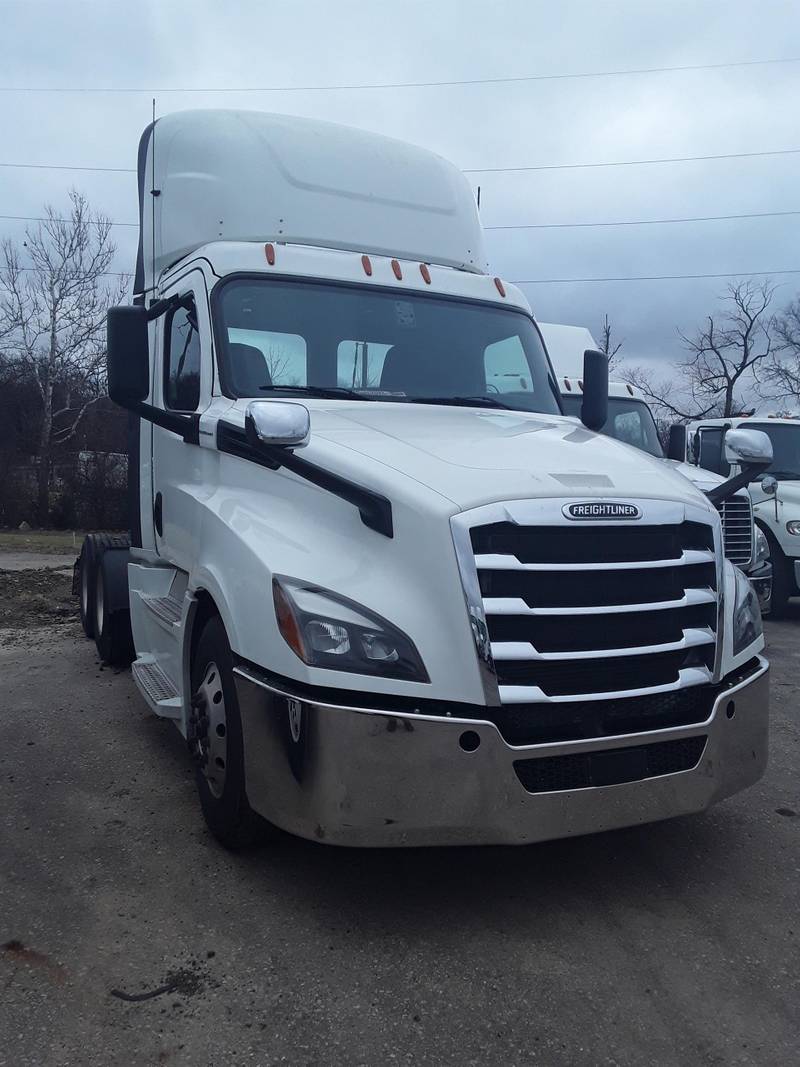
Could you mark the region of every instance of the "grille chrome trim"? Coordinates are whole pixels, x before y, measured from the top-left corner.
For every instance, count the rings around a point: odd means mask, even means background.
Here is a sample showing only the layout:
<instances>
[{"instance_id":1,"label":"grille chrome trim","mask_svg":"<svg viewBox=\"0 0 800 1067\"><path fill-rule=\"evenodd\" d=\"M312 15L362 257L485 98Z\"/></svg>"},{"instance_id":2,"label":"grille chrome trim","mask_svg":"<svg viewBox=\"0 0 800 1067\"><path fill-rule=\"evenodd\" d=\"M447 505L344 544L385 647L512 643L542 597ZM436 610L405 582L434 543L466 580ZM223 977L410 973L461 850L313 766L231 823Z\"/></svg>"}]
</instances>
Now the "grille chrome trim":
<instances>
[{"instance_id":1,"label":"grille chrome trim","mask_svg":"<svg viewBox=\"0 0 800 1067\"><path fill-rule=\"evenodd\" d=\"M635 499L642 512L641 527L695 525L708 527L713 548L684 548L679 556L669 559L624 559L616 563L594 562L591 551L580 555L588 564L542 563L531 556L527 540L525 558L532 559L532 566L517 559L513 538L506 554L496 561L503 566L483 567L487 554L473 549L473 533L478 527L506 524L512 527L554 528L571 525L561 512L563 498L497 502L455 515L450 520L464 591L468 618L477 649L487 705L566 703L572 701L602 701L669 692L719 680L722 660L725 586L720 513L703 502ZM505 679L500 685L489 635L489 619L493 616L571 616L585 630L584 644L561 659L583 661L594 659L607 661L603 668L607 680L610 663L651 653L656 663L687 650L678 667L676 679L664 682L664 669L654 685L642 687L642 669L622 667L619 680L622 688L600 692L580 693L564 691L563 675L559 689L549 695L535 682L537 661L546 663L545 653L532 661L532 677L528 684L510 684L506 658L500 649L498 664L503 663ZM685 631L703 626L688 619L682 629L684 637L677 646L643 645L624 648L615 660L605 649L600 656L585 655L600 644L593 641L591 617L601 618L608 613L655 612L696 607L700 604L715 609L707 624L716 637L685 645ZM670 567L674 570L676 598L642 603L604 604L596 599L608 586L614 571L650 570L666 576ZM550 606L530 607L522 596L491 596L491 572L498 572L499 588L508 588L512 573L554 572L547 587ZM607 572L603 587L591 588L595 605L580 605L580 574L593 571ZM514 673L521 683L528 674L523 661L518 660ZM593 528L610 525L605 521L581 524L589 539ZM559 571L566 583L564 603L559 604L558 588ZM682 579L683 568L692 566L698 571L711 566L714 575L686 571ZM515 644L513 624L505 628L506 639ZM523 638L528 657L534 647ZM530 601L530 582L535 575L530 575L526 595ZM578 606L568 604L568 597L579 600ZM651 587L654 593L662 584L661 579ZM576 671L575 686L582 674ZM551 673L541 678L557 678Z\"/></svg>"},{"instance_id":2,"label":"grille chrome trim","mask_svg":"<svg viewBox=\"0 0 800 1067\"><path fill-rule=\"evenodd\" d=\"M713 643L716 635L709 629L687 628L683 630L683 638L678 641L646 646L638 646L623 648L595 649L584 651L573 651L539 652L531 642L492 642L491 647L493 660L520 661L552 661L601 659L681 650Z\"/></svg>"},{"instance_id":3,"label":"grille chrome trim","mask_svg":"<svg viewBox=\"0 0 800 1067\"><path fill-rule=\"evenodd\" d=\"M712 679L711 671L703 666L680 669L677 681L649 687L585 694L580 693L548 696L539 686L522 686L502 685L498 687L502 704L527 703L568 703L607 700L669 692L696 685L709 684Z\"/></svg>"},{"instance_id":4,"label":"grille chrome trim","mask_svg":"<svg viewBox=\"0 0 800 1067\"><path fill-rule=\"evenodd\" d=\"M744 490L716 506L721 518L724 550L726 558L739 567L747 567L752 561L754 546L754 538L752 502L748 492Z\"/></svg>"},{"instance_id":5,"label":"grille chrome trim","mask_svg":"<svg viewBox=\"0 0 800 1067\"><path fill-rule=\"evenodd\" d=\"M523 563L513 555L485 554L475 556L475 563L479 570L513 570L539 572L577 571L642 570L688 566L714 562L715 556L712 550L684 550L680 556L672 559L627 561L615 563L600 562L595 563Z\"/></svg>"},{"instance_id":6,"label":"grille chrome trim","mask_svg":"<svg viewBox=\"0 0 800 1067\"><path fill-rule=\"evenodd\" d=\"M597 614L599 609L595 606L546 607L531 607L521 598L487 598L483 602L486 613L494 615L504 615L559 616ZM605 605L601 608L604 614L614 613L645 612L673 609L715 603L718 598L712 589L691 588L685 591L684 597L676 600L644 603L639 604Z\"/></svg>"}]
</instances>

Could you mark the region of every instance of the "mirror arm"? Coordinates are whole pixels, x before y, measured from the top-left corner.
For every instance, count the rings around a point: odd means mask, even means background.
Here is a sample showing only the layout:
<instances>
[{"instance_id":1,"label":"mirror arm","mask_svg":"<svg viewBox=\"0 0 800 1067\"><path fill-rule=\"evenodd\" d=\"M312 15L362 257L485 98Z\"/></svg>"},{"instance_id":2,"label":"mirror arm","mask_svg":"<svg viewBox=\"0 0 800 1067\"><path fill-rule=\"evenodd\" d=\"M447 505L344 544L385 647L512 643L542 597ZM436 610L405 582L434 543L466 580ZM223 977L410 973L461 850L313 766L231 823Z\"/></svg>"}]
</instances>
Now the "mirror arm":
<instances>
[{"instance_id":1,"label":"mirror arm","mask_svg":"<svg viewBox=\"0 0 800 1067\"><path fill-rule=\"evenodd\" d=\"M167 411L145 402L130 401L123 406L144 420L181 436L186 443L193 444L199 444L199 414L183 414Z\"/></svg>"},{"instance_id":2,"label":"mirror arm","mask_svg":"<svg viewBox=\"0 0 800 1067\"><path fill-rule=\"evenodd\" d=\"M175 294L170 297L152 301L146 313L147 321L152 321L172 310L179 307L184 307L188 309L192 303L191 296L187 295L181 296Z\"/></svg>"},{"instance_id":3,"label":"mirror arm","mask_svg":"<svg viewBox=\"0 0 800 1067\"><path fill-rule=\"evenodd\" d=\"M712 489L704 492L712 504L718 505L741 489L748 486L754 479L758 471L765 469L759 465L746 467L738 474Z\"/></svg>"},{"instance_id":4,"label":"mirror arm","mask_svg":"<svg viewBox=\"0 0 800 1067\"><path fill-rule=\"evenodd\" d=\"M217 447L221 451L258 464L272 470L283 468L291 471L299 477L348 502L358 510L363 524L389 538L393 538L393 515L391 501L383 495L333 473L298 456L287 447L250 442L244 430L237 425L221 420L217 423Z\"/></svg>"}]
</instances>

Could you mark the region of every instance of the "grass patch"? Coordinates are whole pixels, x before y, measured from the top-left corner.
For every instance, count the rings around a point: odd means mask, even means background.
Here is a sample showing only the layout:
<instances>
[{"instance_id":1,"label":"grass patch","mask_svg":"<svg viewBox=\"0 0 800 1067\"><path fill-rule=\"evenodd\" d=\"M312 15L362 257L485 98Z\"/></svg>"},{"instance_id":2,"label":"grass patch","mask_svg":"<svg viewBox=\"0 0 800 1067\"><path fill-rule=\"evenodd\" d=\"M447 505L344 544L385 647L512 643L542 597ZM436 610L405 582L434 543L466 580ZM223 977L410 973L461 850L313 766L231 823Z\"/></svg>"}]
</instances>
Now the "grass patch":
<instances>
[{"instance_id":1,"label":"grass patch","mask_svg":"<svg viewBox=\"0 0 800 1067\"><path fill-rule=\"evenodd\" d=\"M12 530L0 531L0 550L19 552L28 552L62 554L66 556L75 556L79 554L84 535L84 532L74 531L40 530L31 529L27 531Z\"/></svg>"}]
</instances>

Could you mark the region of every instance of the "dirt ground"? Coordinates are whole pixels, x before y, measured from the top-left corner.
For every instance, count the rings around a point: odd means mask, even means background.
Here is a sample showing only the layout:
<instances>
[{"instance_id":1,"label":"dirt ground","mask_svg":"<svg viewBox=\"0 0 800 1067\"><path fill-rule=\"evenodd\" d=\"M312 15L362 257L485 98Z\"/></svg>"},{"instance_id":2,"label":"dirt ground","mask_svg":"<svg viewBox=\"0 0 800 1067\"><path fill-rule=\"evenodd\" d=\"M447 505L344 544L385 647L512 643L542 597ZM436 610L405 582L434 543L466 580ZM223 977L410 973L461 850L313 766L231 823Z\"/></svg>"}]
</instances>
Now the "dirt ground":
<instances>
[{"instance_id":1,"label":"dirt ground","mask_svg":"<svg viewBox=\"0 0 800 1067\"><path fill-rule=\"evenodd\" d=\"M16 630L52 624L59 625L72 622L77 618L77 600L71 594L72 574L50 569L28 569L11 571L2 569L2 557L0 553L0 643L10 640L14 635L3 634L2 630Z\"/></svg>"},{"instance_id":2,"label":"dirt ground","mask_svg":"<svg viewBox=\"0 0 800 1067\"><path fill-rule=\"evenodd\" d=\"M24 571L0 574L0 607L18 628L0 630L0 672L4 695L0 734L0 1067L218 1067L230 1064L317 1067L540 1065L544 1067L769 1065L795 1062L800 1044L798 914L800 600L786 620L766 623L768 654L772 662L770 766L758 784L699 816L520 849L341 850L280 835L261 849L230 855L210 837L199 812L192 762L176 729L149 713L128 672L101 667L93 643L83 639L67 575Z\"/></svg>"}]
</instances>

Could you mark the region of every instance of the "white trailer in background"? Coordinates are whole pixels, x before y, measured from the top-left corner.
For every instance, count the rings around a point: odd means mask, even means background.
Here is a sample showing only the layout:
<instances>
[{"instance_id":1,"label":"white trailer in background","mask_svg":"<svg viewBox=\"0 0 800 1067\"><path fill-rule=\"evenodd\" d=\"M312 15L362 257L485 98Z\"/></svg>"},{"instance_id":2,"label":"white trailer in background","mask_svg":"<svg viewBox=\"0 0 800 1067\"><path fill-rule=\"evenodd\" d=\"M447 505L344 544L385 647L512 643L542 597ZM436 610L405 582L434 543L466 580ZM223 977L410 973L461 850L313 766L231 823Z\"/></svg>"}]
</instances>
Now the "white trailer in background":
<instances>
[{"instance_id":1,"label":"white trailer in background","mask_svg":"<svg viewBox=\"0 0 800 1067\"><path fill-rule=\"evenodd\" d=\"M593 432L607 419L607 360L592 350L584 356L582 424L564 416L554 374L526 299L518 289L487 273L481 228L470 186L454 166L427 151L345 127L261 113L213 111L168 115L146 130L138 150L141 230L135 304L109 313L109 392L132 416L130 548L87 540L78 572L86 624L109 659L133 658L134 680L155 713L175 721L197 763L197 788L208 825L227 846L248 842L266 823L315 840L348 845L522 843L640 823L703 809L754 782L767 759L768 684L759 609L750 585L724 557L720 517L712 501L662 462ZM727 449L758 469L769 461L766 438L729 434Z\"/></svg>"}]
</instances>

